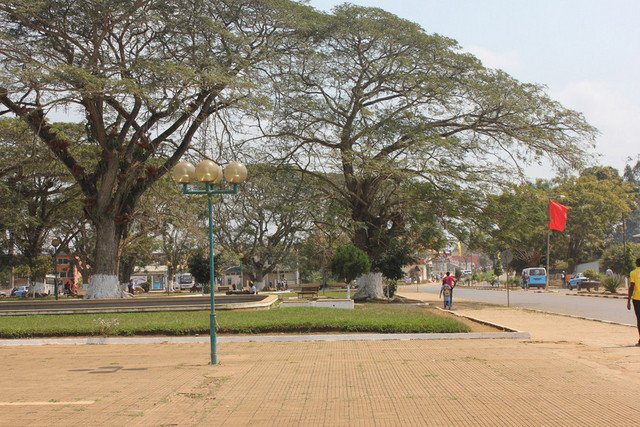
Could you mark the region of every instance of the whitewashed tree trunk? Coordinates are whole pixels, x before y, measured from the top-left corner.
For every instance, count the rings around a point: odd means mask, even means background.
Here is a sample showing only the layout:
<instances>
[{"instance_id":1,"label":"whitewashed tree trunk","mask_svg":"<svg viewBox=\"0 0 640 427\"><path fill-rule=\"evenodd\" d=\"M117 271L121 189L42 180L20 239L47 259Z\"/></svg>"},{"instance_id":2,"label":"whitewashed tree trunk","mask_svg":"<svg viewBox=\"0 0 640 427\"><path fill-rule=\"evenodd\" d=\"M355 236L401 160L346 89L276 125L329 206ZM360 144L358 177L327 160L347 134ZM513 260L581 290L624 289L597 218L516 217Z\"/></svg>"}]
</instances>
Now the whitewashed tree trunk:
<instances>
[{"instance_id":1,"label":"whitewashed tree trunk","mask_svg":"<svg viewBox=\"0 0 640 427\"><path fill-rule=\"evenodd\" d=\"M95 222L97 239L94 257L95 263L94 272L87 287L85 299L99 299L120 298L124 298L124 293L120 285L117 274L118 270L118 250L119 238L114 219L104 215L100 220Z\"/></svg>"},{"instance_id":2,"label":"whitewashed tree trunk","mask_svg":"<svg viewBox=\"0 0 640 427\"><path fill-rule=\"evenodd\" d=\"M124 292L121 288L117 275L95 274L91 278L90 282L87 287L85 297L87 299L97 299L120 298L125 297Z\"/></svg>"},{"instance_id":3,"label":"whitewashed tree trunk","mask_svg":"<svg viewBox=\"0 0 640 427\"><path fill-rule=\"evenodd\" d=\"M368 273L356 279L356 281L358 288L356 293L353 299L357 301L362 300L380 300L385 299L383 292L383 278L382 273Z\"/></svg>"}]
</instances>

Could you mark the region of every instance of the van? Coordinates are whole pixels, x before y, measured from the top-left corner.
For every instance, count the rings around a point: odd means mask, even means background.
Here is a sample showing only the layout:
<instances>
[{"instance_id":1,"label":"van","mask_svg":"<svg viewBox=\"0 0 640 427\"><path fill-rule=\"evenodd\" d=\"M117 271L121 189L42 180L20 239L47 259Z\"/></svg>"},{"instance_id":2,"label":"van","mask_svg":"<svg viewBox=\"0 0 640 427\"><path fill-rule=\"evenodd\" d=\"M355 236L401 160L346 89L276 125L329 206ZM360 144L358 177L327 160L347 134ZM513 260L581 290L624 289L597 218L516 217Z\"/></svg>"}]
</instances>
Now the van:
<instances>
[{"instance_id":1,"label":"van","mask_svg":"<svg viewBox=\"0 0 640 427\"><path fill-rule=\"evenodd\" d=\"M534 268L527 268L523 269L523 276L527 277L526 283L523 283L523 287L528 288L533 287L546 289L547 277L546 269L541 267L536 267Z\"/></svg>"},{"instance_id":2,"label":"van","mask_svg":"<svg viewBox=\"0 0 640 427\"><path fill-rule=\"evenodd\" d=\"M184 290L188 290L192 289L195 284L195 282L193 276L189 273L181 272L183 273L177 273L176 276L176 284L178 289Z\"/></svg>"}]
</instances>

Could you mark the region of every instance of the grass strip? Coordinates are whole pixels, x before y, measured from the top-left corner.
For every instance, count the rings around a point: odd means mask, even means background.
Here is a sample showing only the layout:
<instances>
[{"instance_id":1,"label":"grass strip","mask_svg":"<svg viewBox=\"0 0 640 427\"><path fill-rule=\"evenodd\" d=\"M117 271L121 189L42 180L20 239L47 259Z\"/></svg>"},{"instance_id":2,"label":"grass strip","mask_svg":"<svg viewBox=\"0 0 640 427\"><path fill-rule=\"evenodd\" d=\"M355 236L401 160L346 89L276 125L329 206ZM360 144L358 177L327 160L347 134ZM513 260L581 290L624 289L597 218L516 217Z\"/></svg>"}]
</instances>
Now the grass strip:
<instances>
[{"instance_id":1,"label":"grass strip","mask_svg":"<svg viewBox=\"0 0 640 427\"><path fill-rule=\"evenodd\" d=\"M377 304L358 305L355 310L323 308L297 307L250 311L220 311L216 313L219 334L301 333L320 332L424 333L442 333L469 332L469 327L456 320L438 315L423 307ZM209 311L191 312L160 312L13 316L0 317L0 338L26 338L58 336L83 336L184 335L209 334Z\"/></svg>"}]
</instances>

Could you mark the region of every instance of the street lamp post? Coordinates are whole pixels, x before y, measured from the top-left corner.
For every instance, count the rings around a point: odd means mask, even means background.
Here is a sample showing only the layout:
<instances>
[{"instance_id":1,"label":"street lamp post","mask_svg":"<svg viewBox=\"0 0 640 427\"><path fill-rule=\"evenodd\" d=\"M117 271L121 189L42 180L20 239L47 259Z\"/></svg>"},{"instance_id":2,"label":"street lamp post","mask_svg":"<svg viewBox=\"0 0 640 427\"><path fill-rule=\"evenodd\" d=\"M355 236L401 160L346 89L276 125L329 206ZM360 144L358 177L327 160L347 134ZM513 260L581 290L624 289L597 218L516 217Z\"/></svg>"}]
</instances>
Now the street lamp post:
<instances>
[{"instance_id":1,"label":"street lamp post","mask_svg":"<svg viewBox=\"0 0 640 427\"><path fill-rule=\"evenodd\" d=\"M223 170L221 166L210 160L203 160L196 166L184 161L178 163L172 170L173 179L178 183L182 184L182 193L186 195L207 195L208 205L209 245L210 291L210 332L211 364L218 365L217 350L215 305L214 288L215 290L214 261L213 220L212 195L237 194L238 190L238 184L245 181L247 174L247 168L240 162L230 162ZM215 186L223 182L223 177L228 183L233 184L231 189ZM190 188L189 184L194 181L204 184L204 188Z\"/></svg>"},{"instance_id":2,"label":"street lamp post","mask_svg":"<svg viewBox=\"0 0 640 427\"><path fill-rule=\"evenodd\" d=\"M61 243L60 239L56 238L53 238L51 242L51 243L54 248L54 292L55 300L58 300L58 268L57 261L58 247L59 247Z\"/></svg>"}]
</instances>

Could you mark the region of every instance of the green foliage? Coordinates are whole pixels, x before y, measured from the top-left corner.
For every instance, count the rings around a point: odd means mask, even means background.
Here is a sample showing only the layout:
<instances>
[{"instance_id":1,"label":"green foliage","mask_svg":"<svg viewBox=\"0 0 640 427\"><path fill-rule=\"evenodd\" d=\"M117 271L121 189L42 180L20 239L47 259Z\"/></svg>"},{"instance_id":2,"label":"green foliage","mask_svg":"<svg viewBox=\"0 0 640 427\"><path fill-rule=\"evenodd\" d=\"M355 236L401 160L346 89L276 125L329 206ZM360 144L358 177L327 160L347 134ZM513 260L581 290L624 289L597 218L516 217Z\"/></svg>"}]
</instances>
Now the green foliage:
<instances>
[{"instance_id":1,"label":"green foliage","mask_svg":"<svg viewBox=\"0 0 640 427\"><path fill-rule=\"evenodd\" d=\"M209 256L201 248L193 253L188 257L187 263L189 271L192 275L196 283L202 284L209 283L210 279L210 275Z\"/></svg>"},{"instance_id":2,"label":"green foliage","mask_svg":"<svg viewBox=\"0 0 640 427\"><path fill-rule=\"evenodd\" d=\"M501 261L498 259L494 259L493 262L493 274L497 277L501 276L503 274L503 270Z\"/></svg>"},{"instance_id":3,"label":"green foliage","mask_svg":"<svg viewBox=\"0 0 640 427\"><path fill-rule=\"evenodd\" d=\"M258 281L267 273L275 271L279 267L293 270L302 266L302 274L306 273L309 257L316 261L322 258L317 256L318 247L310 247L298 244L304 232L310 229L312 216L321 216L320 211L327 208L319 201L316 187L302 172L289 166L276 166L272 164L262 163L248 166L248 180L243 184L241 194L224 196L217 203L215 223L216 244L220 243L225 250L236 254L253 280ZM312 268L319 266L312 262Z\"/></svg>"},{"instance_id":4,"label":"green foliage","mask_svg":"<svg viewBox=\"0 0 640 427\"><path fill-rule=\"evenodd\" d=\"M141 282L143 283L139 283L138 285L143 288L144 292L149 292L150 290L150 284L147 282Z\"/></svg>"},{"instance_id":5,"label":"green foliage","mask_svg":"<svg viewBox=\"0 0 640 427\"><path fill-rule=\"evenodd\" d=\"M561 202L568 207L567 225L566 232L562 237L566 250L563 257L569 261L571 270L578 263L601 257L607 238L611 234L611 230L621 223L623 217L630 212L628 191L630 190L628 184L624 183L617 175L613 176L610 170L606 169L600 173L599 169L591 168L578 177L565 178L557 188L558 193L567 196Z\"/></svg>"},{"instance_id":6,"label":"green foliage","mask_svg":"<svg viewBox=\"0 0 640 427\"><path fill-rule=\"evenodd\" d=\"M458 280L462 277L462 270L458 268L456 268L454 274L454 275L457 281Z\"/></svg>"},{"instance_id":7,"label":"green foliage","mask_svg":"<svg viewBox=\"0 0 640 427\"><path fill-rule=\"evenodd\" d=\"M345 245L338 248L333 255L331 259L331 271L340 279L344 280L348 283L361 275L369 272L371 268L371 263L366 253L360 249L352 245Z\"/></svg>"},{"instance_id":8,"label":"green foliage","mask_svg":"<svg viewBox=\"0 0 640 427\"><path fill-rule=\"evenodd\" d=\"M491 283L493 283L497 280L495 275L494 271L488 271L480 274L480 281Z\"/></svg>"},{"instance_id":9,"label":"green foliage","mask_svg":"<svg viewBox=\"0 0 640 427\"><path fill-rule=\"evenodd\" d=\"M625 255L624 251L624 244L616 244L609 247L604 251L601 261L600 267L603 269L610 268L617 274L626 275L635 268L635 261L640 255L640 244L636 243L626 242L627 252Z\"/></svg>"},{"instance_id":10,"label":"green foliage","mask_svg":"<svg viewBox=\"0 0 640 427\"><path fill-rule=\"evenodd\" d=\"M583 273L586 278L590 280L594 280L595 281L600 280L601 275L600 274L600 273L595 270L591 269L588 269L583 272Z\"/></svg>"},{"instance_id":11,"label":"green foliage","mask_svg":"<svg viewBox=\"0 0 640 427\"><path fill-rule=\"evenodd\" d=\"M617 293L617 289L622 285L624 280L622 276L618 275L608 275L610 276L605 276L601 283L606 291L613 293Z\"/></svg>"},{"instance_id":12,"label":"green foliage","mask_svg":"<svg viewBox=\"0 0 640 427\"><path fill-rule=\"evenodd\" d=\"M404 277L405 273L402 269L402 267L414 261L415 259L411 254L411 249L405 244L396 240L393 240L382 254L378 254L373 261L371 268L372 270L381 272L385 278L392 280L398 280Z\"/></svg>"},{"instance_id":13,"label":"green foliage","mask_svg":"<svg viewBox=\"0 0 640 427\"><path fill-rule=\"evenodd\" d=\"M446 318L420 307L385 304L365 304L357 306L355 310L340 310L325 308L289 308L249 311L221 311L217 313L218 333L237 334L335 332L414 333L442 333L469 332L469 327L454 319ZM54 336L68 336L107 335L120 336L143 335L188 335L209 333L210 314L207 310L196 312L159 312L137 313L98 314L11 316L0 322L0 338L24 338Z\"/></svg>"},{"instance_id":14,"label":"green foliage","mask_svg":"<svg viewBox=\"0 0 640 427\"><path fill-rule=\"evenodd\" d=\"M548 198L554 198L568 207L566 229L564 233L555 232L551 233L551 259L557 261L556 266L571 271L578 263L598 257L602 254L606 241L621 222L623 217L629 213L633 200L629 197L630 185L622 181L614 169L603 167L595 167L584 170L579 177L563 177L550 182L540 180L535 183L527 183L510 187L497 196L490 196L481 218L477 239L479 244L487 253L494 253L508 247L514 253L511 267L522 268L541 264L545 252L548 215ZM622 272L621 262L610 255L606 263L618 272Z\"/></svg>"},{"instance_id":15,"label":"green foliage","mask_svg":"<svg viewBox=\"0 0 640 427\"><path fill-rule=\"evenodd\" d=\"M545 237L547 226L547 210L546 183L539 181L535 183L527 183L519 185L512 185L505 189L501 194L489 196L486 205L480 218L480 229L476 238L480 247L488 253L495 253L507 248L511 249L513 256L512 265L521 268L533 265L539 265L545 250ZM506 216L504 212L510 212Z\"/></svg>"},{"instance_id":16,"label":"green foliage","mask_svg":"<svg viewBox=\"0 0 640 427\"><path fill-rule=\"evenodd\" d=\"M95 247L95 256L108 261L95 263L95 269L110 270L116 267L120 239L127 235L128 222L141 196L190 149L195 147L200 128L211 115L217 115L228 106L248 108L263 91L253 89L261 71L269 67L266 63L290 52L298 35L308 32L318 14L309 7L290 1L237 2L230 0L185 2L178 0L141 0L132 7L126 2L111 0L87 0L80 2L5 0L0 3L0 61L1 103L3 108L27 122L73 177L85 201L84 211L103 238ZM81 142L52 125L46 116L52 105L65 109L84 108L84 137ZM89 146L94 156L89 162L78 154L77 145ZM96 271L101 274L116 275L118 271Z\"/></svg>"},{"instance_id":17,"label":"green foliage","mask_svg":"<svg viewBox=\"0 0 640 427\"><path fill-rule=\"evenodd\" d=\"M406 239L410 246L441 241L443 221L453 229L457 224L449 218L478 217L478 202L488 183L504 183L513 178L512 165L505 164L505 158L526 162L534 157L547 156L553 161L560 159L575 167L583 163L587 141L593 138L595 129L585 123L581 115L548 98L541 86L520 83L505 73L484 68L476 58L462 52L454 40L427 33L418 26L382 10L346 4L334 9L334 14L322 23L321 37L298 57L292 59L298 66L293 74L289 62L273 83L281 95L273 120L276 143L268 148L289 159L296 148L305 153L304 162L324 164L327 158L340 159L340 175L345 178L326 187L326 194L348 208L353 242L368 253L375 264L393 239ZM409 182L415 180L428 184L413 194Z\"/></svg>"},{"instance_id":18,"label":"green foliage","mask_svg":"<svg viewBox=\"0 0 640 427\"><path fill-rule=\"evenodd\" d=\"M14 275L17 277L24 277L34 281L42 281L47 274L53 274L54 270L53 262L53 258L49 256L38 256L33 259L31 259L29 264L20 264L14 267Z\"/></svg>"},{"instance_id":19,"label":"green foliage","mask_svg":"<svg viewBox=\"0 0 640 427\"><path fill-rule=\"evenodd\" d=\"M386 297L393 298L397 290L398 284L399 283L395 280L385 280L385 282L383 286L383 295Z\"/></svg>"}]
</instances>

